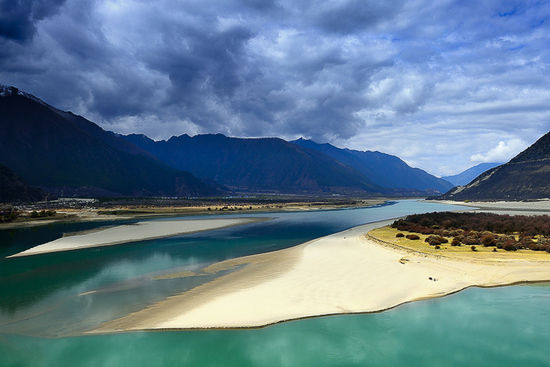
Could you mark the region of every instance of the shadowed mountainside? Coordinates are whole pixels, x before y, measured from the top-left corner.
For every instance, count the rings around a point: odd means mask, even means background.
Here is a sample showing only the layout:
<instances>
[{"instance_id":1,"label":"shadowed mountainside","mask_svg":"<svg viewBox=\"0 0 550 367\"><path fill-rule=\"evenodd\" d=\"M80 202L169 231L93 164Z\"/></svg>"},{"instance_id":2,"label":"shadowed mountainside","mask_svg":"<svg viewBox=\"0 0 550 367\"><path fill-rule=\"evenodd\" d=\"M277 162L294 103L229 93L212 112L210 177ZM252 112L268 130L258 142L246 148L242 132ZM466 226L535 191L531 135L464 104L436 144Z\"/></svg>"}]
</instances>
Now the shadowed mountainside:
<instances>
[{"instance_id":1,"label":"shadowed mountainside","mask_svg":"<svg viewBox=\"0 0 550 367\"><path fill-rule=\"evenodd\" d=\"M518 200L550 198L550 131L528 148L507 163L485 172L467 185L456 187L437 199L462 200Z\"/></svg>"},{"instance_id":2,"label":"shadowed mountainside","mask_svg":"<svg viewBox=\"0 0 550 367\"><path fill-rule=\"evenodd\" d=\"M363 152L337 148L329 144L320 144L302 139L292 142L277 138L259 138L255 139L233 138L218 134L173 137L166 141L154 141L143 135L135 134L124 136L107 131L83 117L59 110L31 95L12 87L0 87L0 162L15 172L24 182L59 196L207 196L221 193L220 185L234 192L277 194L387 196L424 196L428 194L438 194L452 187L447 181L435 177L420 169L412 168L397 157L378 152Z\"/></svg>"},{"instance_id":3,"label":"shadowed mountainside","mask_svg":"<svg viewBox=\"0 0 550 367\"><path fill-rule=\"evenodd\" d=\"M243 139L227 137L221 134L210 134L191 137L185 134L165 141L154 141L143 135L132 134L123 137L130 142L149 152L160 160L172 167L188 171L199 177L212 180L236 191L341 194L354 194L385 193L387 190L371 182L354 169L313 150L305 149L278 138Z\"/></svg>"},{"instance_id":4,"label":"shadowed mountainside","mask_svg":"<svg viewBox=\"0 0 550 367\"><path fill-rule=\"evenodd\" d=\"M44 198L44 193L39 189L29 186L22 182L20 178L11 170L7 167L0 164L0 203L15 202L22 202L37 201Z\"/></svg>"},{"instance_id":5,"label":"shadowed mountainside","mask_svg":"<svg viewBox=\"0 0 550 367\"><path fill-rule=\"evenodd\" d=\"M398 157L391 155L375 151L361 151L346 149L341 149L329 144L319 144L313 141L302 138L291 142L302 147L318 151L342 163L354 168L371 181L380 186L395 189L408 189L419 190L431 193L447 191L454 186L443 179L438 178L420 169L411 167Z\"/></svg>"},{"instance_id":6,"label":"shadowed mountainside","mask_svg":"<svg viewBox=\"0 0 550 367\"><path fill-rule=\"evenodd\" d=\"M10 168L27 183L58 195L103 196L195 196L216 194L217 190L186 172L179 171L166 166L139 148L102 129L92 122L68 112L59 111L33 96L20 91L13 87L0 87L0 162Z\"/></svg>"}]
</instances>

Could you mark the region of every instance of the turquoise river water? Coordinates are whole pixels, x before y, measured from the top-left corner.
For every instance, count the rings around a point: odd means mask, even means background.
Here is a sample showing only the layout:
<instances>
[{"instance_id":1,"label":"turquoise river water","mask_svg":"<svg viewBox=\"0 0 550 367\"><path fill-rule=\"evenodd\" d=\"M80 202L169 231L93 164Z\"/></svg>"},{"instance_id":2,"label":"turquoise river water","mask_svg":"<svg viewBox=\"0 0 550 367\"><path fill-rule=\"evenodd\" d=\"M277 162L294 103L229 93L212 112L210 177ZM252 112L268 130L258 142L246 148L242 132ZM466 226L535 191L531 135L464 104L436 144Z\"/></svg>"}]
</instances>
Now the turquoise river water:
<instances>
[{"instance_id":1,"label":"turquoise river water","mask_svg":"<svg viewBox=\"0 0 550 367\"><path fill-rule=\"evenodd\" d=\"M550 366L550 354L546 347L550 333L550 287L544 284L515 286L489 289L472 288L447 297L407 304L382 313L323 317L289 322L260 329L145 332L134 332L105 335L82 336L82 332L208 281L221 274L158 280L155 276L188 270L197 271L210 264L226 259L284 248L361 224L393 218L413 213L461 209L452 206L407 200L371 208L290 213L274 213L247 215L273 218L268 221L182 236L98 248L7 259L3 257L61 236L65 232L86 230L112 224L108 222L60 224L0 232L0 351L0 366L341 366Z\"/></svg>"}]
</instances>

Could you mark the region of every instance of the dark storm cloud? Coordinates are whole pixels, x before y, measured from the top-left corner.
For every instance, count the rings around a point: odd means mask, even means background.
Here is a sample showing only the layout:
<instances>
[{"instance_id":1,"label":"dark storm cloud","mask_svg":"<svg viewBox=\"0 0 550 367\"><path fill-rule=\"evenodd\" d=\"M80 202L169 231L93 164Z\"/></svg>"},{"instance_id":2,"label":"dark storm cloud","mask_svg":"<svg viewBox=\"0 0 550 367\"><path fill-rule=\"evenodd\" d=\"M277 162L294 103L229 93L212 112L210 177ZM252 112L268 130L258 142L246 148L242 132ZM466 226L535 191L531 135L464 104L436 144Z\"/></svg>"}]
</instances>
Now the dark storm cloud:
<instances>
[{"instance_id":1,"label":"dark storm cloud","mask_svg":"<svg viewBox=\"0 0 550 367\"><path fill-rule=\"evenodd\" d=\"M208 89L218 97L231 97L240 85L239 69L244 62L243 55L243 48L246 42L251 38L252 34L247 28L236 26L225 30L216 32L206 30L186 29L177 35L169 35L170 41L153 49L151 56L144 56L148 66L169 76L173 87L180 92L191 93L201 89ZM176 100L180 99L175 96Z\"/></svg>"},{"instance_id":2,"label":"dark storm cloud","mask_svg":"<svg viewBox=\"0 0 550 367\"><path fill-rule=\"evenodd\" d=\"M32 38L36 30L35 23L55 13L66 0L0 0L0 37L17 41L25 41Z\"/></svg>"},{"instance_id":3,"label":"dark storm cloud","mask_svg":"<svg viewBox=\"0 0 550 367\"><path fill-rule=\"evenodd\" d=\"M160 139L171 135L220 132L240 136L280 136L288 138L303 136L361 149L377 149L402 156L409 162L445 175L470 165L474 159L492 159L519 149L550 128L550 107L548 101L550 53L549 4L526 1L392 1L336 0L320 2L302 1L215 0L157 1L122 0L0 1L0 82L18 86L61 108L80 113L110 129L123 133L141 132ZM434 143L422 149L409 142L425 139Z\"/></svg>"}]
</instances>

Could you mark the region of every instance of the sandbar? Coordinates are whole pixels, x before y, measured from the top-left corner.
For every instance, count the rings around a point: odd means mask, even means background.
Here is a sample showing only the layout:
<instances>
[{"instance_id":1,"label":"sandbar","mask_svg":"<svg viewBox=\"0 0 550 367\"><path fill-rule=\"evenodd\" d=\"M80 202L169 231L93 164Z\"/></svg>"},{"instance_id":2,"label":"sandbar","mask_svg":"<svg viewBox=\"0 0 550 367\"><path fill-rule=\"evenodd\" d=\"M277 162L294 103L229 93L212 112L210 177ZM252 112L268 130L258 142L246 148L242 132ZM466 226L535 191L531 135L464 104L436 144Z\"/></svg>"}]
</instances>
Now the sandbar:
<instances>
[{"instance_id":1,"label":"sandbar","mask_svg":"<svg viewBox=\"0 0 550 367\"><path fill-rule=\"evenodd\" d=\"M499 211L509 211L530 212L521 214L536 214L539 212L543 214L550 214L550 199L538 199L540 200L520 201L469 201L437 200L426 200L429 202L453 205L459 205L478 208L482 210Z\"/></svg>"},{"instance_id":2,"label":"sandbar","mask_svg":"<svg viewBox=\"0 0 550 367\"><path fill-rule=\"evenodd\" d=\"M186 292L168 298L139 311L118 319L107 322L88 333L104 333L137 330L226 328L261 327L285 321L310 317L336 314L378 312L412 301L447 295L472 286L488 287L525 282L550 280L550 261L539 261L520 259L471 261L427 254L387 245L368 238L367 234L371 229L392 223L392 220L364 225L324 237L287 249L229 260L214 265L218 269L240 266L237 270Z\"/></svg>"},{"instance_id":3,"label":"sandbar","mask_svg":"<svg viewBox=\"0 0 550 367\"><path fill-rule=\"evenodd\" d=\"M8 257L26 256L53 252L74 250L86 248L120 244L130 242L148 240L202 231L217 229L265 220L267 218L220 218L210 219L197 219L161 220L143 221L133 224L121 225L87 233L74 235L60 238L31 248Z\"/></svg>"}]
</instances>

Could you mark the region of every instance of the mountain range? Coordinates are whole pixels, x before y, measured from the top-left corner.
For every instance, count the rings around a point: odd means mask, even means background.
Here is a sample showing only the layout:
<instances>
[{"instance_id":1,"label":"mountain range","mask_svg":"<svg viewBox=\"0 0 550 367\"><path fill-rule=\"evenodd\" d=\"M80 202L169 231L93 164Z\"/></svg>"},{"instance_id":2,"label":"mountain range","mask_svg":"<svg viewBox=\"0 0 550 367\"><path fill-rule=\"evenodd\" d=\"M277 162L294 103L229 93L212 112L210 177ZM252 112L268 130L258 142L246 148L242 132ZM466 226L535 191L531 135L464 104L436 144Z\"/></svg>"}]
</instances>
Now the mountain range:
<instances>
[{"instance_id":1,"label":"mountain range","mask_svg":"<svg viewBox=\"0 0 550 367\"><path fill-rule=\"evenodd\" d=\"M199 177L210 180L226 186L229 190L239 192L291 193L298 194L316 193L335 194L351 194L382 193L386 191L383 187L377 186L354 169L313 150L305 149L278 138L247 139L227 137L221 134L198 135L191 137L185 134L168 140L155 141L143 135L132 134L120 137L148 152L171 167L187 171Z\"/></svg>"},{"instance_id":2,"label":"mountain range","mask_svg":"<svg viewBox=\"0 0 550 367\"><path fill-rule=\"evenodd\" d=\"M460 186L465 185L469 183L481 174L488 170L497 166L501 165L503 163L482 163L467 169L460 173L455 175L448 176L444 176L441 178L451 183L455 186Z\"/></svg>"},{"instance_id":3,"label":"mountain range","mask_svg":"<svg viewBox=\"0 0 550 367\"><path fill-rule=\"evenodd\" d=\"M289 192L296 193L319 192L331 194L349 194L365 192L387 195L425 195L430 193L447 191L454 186L419 169L412 168L397 157L377 152L363 152L340 149L328 144L318 144L310 140L301 139L289 142L278 138L266 138L248 139L227 137L221 134L198 135L191 137L186 134L166 140L154 141L144 135L132 134L121 137L153 155L163 162L172 167L188 171L199 177L209 179L238 192Z\"/></svg>"},{"instance_id":4,"label":"mountain range","mask_svg":"<svg viewBox=\"0 0 550 367\"><path fill-rule=\"evenodd\" d=\"M443 179L434 176L418 168L412 168L399 158L395 156L375 151L361 151L338 148L328 143L322 144L315 143L314 141L301 138L291 143L320 152L334 159L355 169L377 185L387 188L403 190L407 189L419 191L424 191L424 193L435 192L446 192L455 185Z\"/></svg>"},{"instance_id":5,"label":"mountain range","mask_svg":"<svg viewBox=\"0 0 550 367\"><path fill-rule=\"evenodd\" d=\"M439 197L440 199L461 200L521 200L550 198L550 131L507 163L493 168L483 173L466 185L457 187Z\"/></svg>"},{"instance_id":6,"label":"mountain range","mask_svg":"<svg viewBox=\"0 0 550 367\"><path fill-rule=\"evenodd\" d=\"M290 142L277 138L233 138L218 134L176 136L167 140L155 141L143 135L133 134L124 136L107 131L83 117L57 109L37 98L14 87L0 87L0 163L10 169L22 183L40 188L45 192L61 196L206 196L234 193L255 193L315 195L365 195L420 196L445 192L453 185L419 169L410 167L398 157L378 152L348 150L303 139Z\"/></svg>"},{"instance_id":7,"label":"mountain range","mask_svg":"<svg viewBox=\"0 0 550 367\"><path fill-rule=\"evenodd\" d=\"M38 187L48 192L63 196L150 196L184 196L213 195L219 193L218 189L198 179L189 173L170 168L147 153L119 138L113 133L105 131L92 122L71 113L58 110L35 97L12 87L1 87L0 92L0 163L10 168L27 184Z\"/></svg>"}]
</instances>

